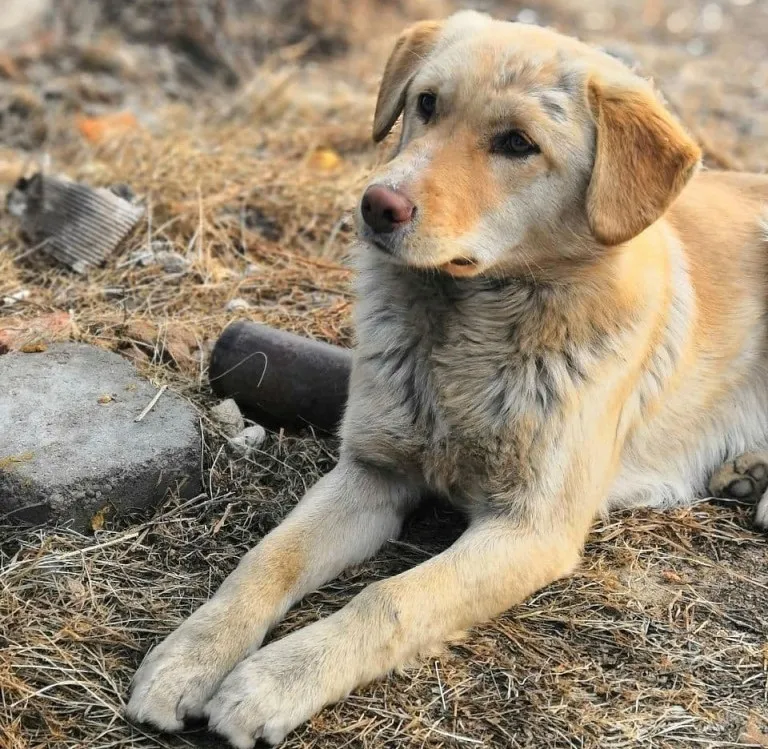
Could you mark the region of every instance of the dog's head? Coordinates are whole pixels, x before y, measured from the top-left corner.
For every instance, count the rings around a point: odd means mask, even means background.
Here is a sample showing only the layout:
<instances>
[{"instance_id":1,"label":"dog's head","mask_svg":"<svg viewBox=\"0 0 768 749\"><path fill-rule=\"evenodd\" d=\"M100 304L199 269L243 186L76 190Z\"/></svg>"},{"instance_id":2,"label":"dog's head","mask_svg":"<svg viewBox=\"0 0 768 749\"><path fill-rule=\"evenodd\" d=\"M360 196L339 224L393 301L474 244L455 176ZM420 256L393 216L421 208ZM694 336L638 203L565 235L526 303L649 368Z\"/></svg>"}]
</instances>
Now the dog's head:
<instances>
[{"instance_id":1,"label":"dog's head","mask_svg":"<svg viewBox=\"0 0 768 749\"><path fill-rule=\"evenodd\" d=\"M374 119L373 140L382 141L403 114L402 132L395 157L369 182L358 210L361 237L395 260L414 267L437 268L458 277L501 272L515 273L595 254L595 247L620 245L641 233L663 214L692 174L701 152L655 96L652 86L611 56L544 28L495 20L467 10L441 22L421 22L406 30L397 42L384 71Z\"/></svg>"}]
</instances>

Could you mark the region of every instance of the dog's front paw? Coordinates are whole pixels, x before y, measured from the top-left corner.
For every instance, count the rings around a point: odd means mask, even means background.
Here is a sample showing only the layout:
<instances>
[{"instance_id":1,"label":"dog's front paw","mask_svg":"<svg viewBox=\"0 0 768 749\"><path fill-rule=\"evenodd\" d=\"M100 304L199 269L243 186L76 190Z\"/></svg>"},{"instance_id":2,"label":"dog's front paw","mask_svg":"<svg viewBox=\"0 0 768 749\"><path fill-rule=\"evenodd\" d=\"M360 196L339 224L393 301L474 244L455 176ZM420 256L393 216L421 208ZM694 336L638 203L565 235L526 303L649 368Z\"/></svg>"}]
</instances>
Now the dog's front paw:
<instances>
[{"instance_id":1,"label":"dog's front paw","mask_svg":"<svg viewBox=\"0 0 768 749\"><path fill-rule=\"evenodd\" d=\"M250 749L258 739L273 745L278 744L293 729L307 720L329 701L326 686L318 676L319 660L303 650L291 647L290 637L268 646L240 663L224 681L204 710L209 719L209 728L223 736L237 749Z\"/></svg>"},{"instance_id":2,"label":"dog's front paw","mask_svg":"<svg viewBox=\"0 0 768 749\"><path fill-rule=\"evenodd\" d=\"M204 706L242 654L235 637L228 635L226 619L208 603L147 655L134 677L126 713L129 718L135 722L151 724L165 731L177 731L183 727L184 719L202 716Z\"/></svg>"},{"instance_id":3,"label":"dog's front paw","mask_svg":"<svg viewBox=\"0 0 768 749\"><path fill-rule=\"evenodd\" d=\"M768 488L768 451L758 451L743 454L734 460L728 462L715 472L709 483L709 491L712 496L723 498L736 499L755 503L755 526L764 529L768 529L768 496L766 492Z\"/></svg>"}]
</instances>

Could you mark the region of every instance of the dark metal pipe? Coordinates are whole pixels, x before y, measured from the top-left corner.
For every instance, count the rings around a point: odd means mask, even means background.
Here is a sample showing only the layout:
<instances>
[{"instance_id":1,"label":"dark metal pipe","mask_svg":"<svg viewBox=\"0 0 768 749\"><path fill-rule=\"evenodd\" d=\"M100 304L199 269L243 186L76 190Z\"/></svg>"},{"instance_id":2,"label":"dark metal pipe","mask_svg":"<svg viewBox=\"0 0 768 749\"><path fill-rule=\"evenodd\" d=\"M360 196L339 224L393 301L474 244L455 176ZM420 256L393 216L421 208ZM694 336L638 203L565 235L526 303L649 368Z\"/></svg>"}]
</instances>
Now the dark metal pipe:
<instances>
[{"instance_id":1,"label":"dark metal pipe","mask_svg":"<svg viewBox=\"0 0 768 749\"><path fill-rule=\"evenodd\" d=\"M342 418L347 398L352 356L349 350L247 321L235 321L227 327L216 342L209 365L209 380L214 393L221 397L233 398L247 416L268 427L296 430L310 426L324 432L335 432Z\"/></svg>"}]
</instances>

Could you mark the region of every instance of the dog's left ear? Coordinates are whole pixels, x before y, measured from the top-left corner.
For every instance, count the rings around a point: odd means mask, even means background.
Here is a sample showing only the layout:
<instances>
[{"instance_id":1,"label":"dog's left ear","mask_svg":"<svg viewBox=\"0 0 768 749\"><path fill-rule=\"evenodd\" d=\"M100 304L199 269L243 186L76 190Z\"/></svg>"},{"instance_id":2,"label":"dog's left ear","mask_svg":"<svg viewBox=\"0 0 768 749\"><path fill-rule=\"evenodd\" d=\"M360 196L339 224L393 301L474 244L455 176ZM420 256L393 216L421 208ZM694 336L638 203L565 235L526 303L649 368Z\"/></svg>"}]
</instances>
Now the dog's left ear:
<instances>
[{"instance_id":1,"label":"dog's left ear","mask_svg":"<svg viewBox=\"0 0 768 749\"><path fill-rule=\"evenodd\" d=\"M386 65L379 91L374 118L373 133L373 140L378 143L389 133L403 110L407 85L424 59L434 47L443 24L439 21L423 21L415 24L404 31L398 39Z\"/></svg>"},{"instance_id":2,"label":"dog's left ear","mask_svg":"<svg viewBox=\"0 0 768 749\"><path fill-rule=\"evenodd\" d=\"M650 85L642 81L605 82L594 77L588 84L589 104L598 127L594 166L587 194L587 217L594 236L603 244L613 246L632 239L661 217L691 177L700 161L701 151L656 97Z\"/></svg>"}]
</instances>

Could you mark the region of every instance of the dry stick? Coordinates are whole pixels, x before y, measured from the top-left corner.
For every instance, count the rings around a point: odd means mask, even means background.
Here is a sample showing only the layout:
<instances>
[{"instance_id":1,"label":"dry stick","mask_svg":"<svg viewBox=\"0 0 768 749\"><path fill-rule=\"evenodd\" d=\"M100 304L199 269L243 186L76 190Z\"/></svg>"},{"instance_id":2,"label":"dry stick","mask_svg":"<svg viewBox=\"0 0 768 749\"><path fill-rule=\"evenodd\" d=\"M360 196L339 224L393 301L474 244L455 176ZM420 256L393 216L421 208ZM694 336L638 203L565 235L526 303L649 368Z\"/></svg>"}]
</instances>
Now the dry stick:
<instances>
[{"instance_id":1,"label":"dry stick","mask_svg":"<svg viewBox=\"0 0 768 749\"><path fill-rule=\"evenodd\" d=\"M134 422L141 422L157 403L159 399L168 387L167 385L163 385L158 391L149 403L141 413L135 418Z\"/></svg>"}]
</instances>

